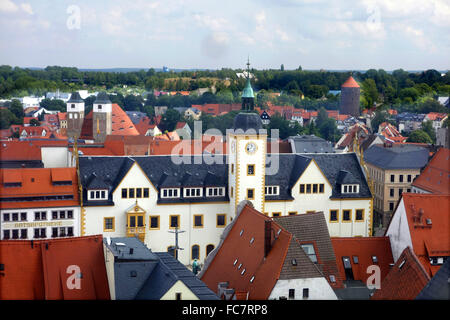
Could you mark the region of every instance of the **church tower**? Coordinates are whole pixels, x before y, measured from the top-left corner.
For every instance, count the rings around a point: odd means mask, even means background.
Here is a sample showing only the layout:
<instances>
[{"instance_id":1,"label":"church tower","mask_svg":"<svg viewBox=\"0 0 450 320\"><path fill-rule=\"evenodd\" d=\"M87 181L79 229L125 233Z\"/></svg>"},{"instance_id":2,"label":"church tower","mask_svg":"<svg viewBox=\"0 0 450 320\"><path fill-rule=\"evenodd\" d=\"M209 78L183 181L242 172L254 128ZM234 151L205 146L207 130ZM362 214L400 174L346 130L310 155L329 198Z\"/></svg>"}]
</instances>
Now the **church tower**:
<instances>
[{"instance_id":1,"label":"church tower","mask_svg":"<svg viewBox=\"0 0 450 320\"><path fill-rule=\"evenodd\" d=\"M109 98L106 92L100 92L97 97L93 104L93 137L95 142L103 143L105 140L107 135L112 135L112 103Z\"/></svg>"},{"instance_id":2,"label":"church tower","mask_svg":"<svg viewBox=\"0 0 450 320\"><path fill-rule=\"evenodd\" d=\"M235 116L233 129L235 131L227 135L229 161L228 167L230 206L230 212L235 213L237 207L242 200L249 200L257 211L264 212L265 194L265 166L267 139L267 135L265 131L262 132L262 122L258 113L252 112L254 109L254 94L250 82L249 63L247 63L247 82L242 94L242 111Z\"/></svg>"},{"instance_id":3,"label":"church tower","mask_svg":"<svg viewBox=\"0 0 450 320\"><path fill-rule=\"evenodd\" d=\"M67 135L69 138L73 138L77 139L80 135L84 119L85 104L83 99L80 96L78 92L74 92L69 99L66 104L67 116Z\"/></svg>"}]
</instances>

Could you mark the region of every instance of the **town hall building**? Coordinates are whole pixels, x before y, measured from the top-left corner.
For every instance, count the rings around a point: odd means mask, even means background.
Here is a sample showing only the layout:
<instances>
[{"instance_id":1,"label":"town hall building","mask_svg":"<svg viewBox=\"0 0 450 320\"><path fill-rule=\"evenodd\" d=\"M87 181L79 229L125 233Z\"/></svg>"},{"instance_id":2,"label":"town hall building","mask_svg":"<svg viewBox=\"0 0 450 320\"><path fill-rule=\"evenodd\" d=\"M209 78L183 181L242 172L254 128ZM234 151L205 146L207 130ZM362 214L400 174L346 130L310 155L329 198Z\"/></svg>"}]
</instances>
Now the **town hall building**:
<instances>
[{"instance_id":1,"label":"town hall building","mask_svg":"<svg viewBox=\"0 0 450 320\"><path fill-rule=\"evenodd\" d=\"M82 187L81 222L81 235L102 234L106 237L136 236L153 251L172 251L184 265L189 265L196 259L202 263L206 257L219 243L224 228L234 219L238 205L245 200L250 201L255 209L270 217L324 212L331 237L366 237L372 234L372 194L356 154L352 153L340 154L267 154L267 136L258 114L252 112L254 105L254 94L248 78L242 99L242 112L235 117L233 131L227 134L227 155L211 154L180 156L175 155L159 156L79 156L80 183Z\"/></svg>"}]
</instances>

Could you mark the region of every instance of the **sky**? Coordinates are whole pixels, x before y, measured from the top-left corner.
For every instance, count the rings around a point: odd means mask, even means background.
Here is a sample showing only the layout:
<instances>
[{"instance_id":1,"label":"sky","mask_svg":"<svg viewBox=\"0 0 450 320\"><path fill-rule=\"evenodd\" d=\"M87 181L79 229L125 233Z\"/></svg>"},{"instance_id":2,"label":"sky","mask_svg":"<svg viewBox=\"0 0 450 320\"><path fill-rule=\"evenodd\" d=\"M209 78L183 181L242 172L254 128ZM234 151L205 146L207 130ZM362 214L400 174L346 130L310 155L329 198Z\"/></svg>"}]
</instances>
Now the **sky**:
<instances>
[{"instance_id":1,"label":"sky","mask_svg":"<svg viewBox=\"0 0 450 320\"><path fill-rule=\"evenodd\" d=\"M225 68L244 68L248 56L252 66L257 69L279 69L282 63L286 69L295 69L300 66L304 69L349 70L386 69L423 70L427 69L448 70L450 66L450 0L360 0L356 1L336 0L156 0L149 1L141 0L124 1L108 0L24 0L0 0L0 64L23 67L45 67L49 65L68 66L82 68L160 68L164 66L183 69L194 68L220 69Z\"/></svg>"}]
</instances>

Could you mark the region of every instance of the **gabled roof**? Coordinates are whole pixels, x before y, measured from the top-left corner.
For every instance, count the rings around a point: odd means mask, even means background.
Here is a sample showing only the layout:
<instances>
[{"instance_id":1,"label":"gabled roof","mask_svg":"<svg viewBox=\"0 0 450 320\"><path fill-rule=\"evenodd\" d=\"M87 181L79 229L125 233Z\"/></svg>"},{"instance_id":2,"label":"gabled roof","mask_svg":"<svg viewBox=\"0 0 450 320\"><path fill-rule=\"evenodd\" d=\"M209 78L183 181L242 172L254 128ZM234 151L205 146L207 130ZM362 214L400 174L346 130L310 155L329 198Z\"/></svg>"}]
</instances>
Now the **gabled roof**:
<instances>
[{"instance_id":1,"label":"gabled roof","mask_svg":"<svg viewBox=\"0 0 450 320\"><path fill-rule=\"evenodd\" d=\"M381 283L381 288L375 291L371 299L374 300L414 300L429 281L430 278L413 252L409 247L406 247L395 264Z\"/></svg>"},{"instance_id":2,"label":"gabled roof","mask_svg":"<svg viewBox=\"0 0 450 320\"><path fill-rule=\"evenodd\" d=\"M349 257L353 266L353 271L355 279L365 282L370 275L366 271L369 266L374 265L372 258L372 256L376 256L378 261L377 264L380 268L381 274L381 281L385 278L389 271L389 265L394 262L393 259L389 237L333 237L331 240L336 257L336 260L339 272L342 279L346 278L343 264L342 257ZM355 266L353 259L354 255L358 257L358 264Z\"/></svg>"},{"instance_id":3,"label":"gabled roof","mask_svg":"<svg viewBox=\"0 0 450 320\"><path fill-rule=\"evenodd\" d=\"M199 275L200 279L207 284L210 289L217 293L219 283L226 281L229 288L234 289L234 293L246 293L249 300L266 300L280 277L291 243L297 246L293 241L293 236L270 218L265 216L246 204L232 222L226 228L216 249L208 256L202 271ZM320 272L316 273L308 267L313 263L308 259L297 259L304 264L297 269L305 268L306 277L320 277ZM266 237L270 243L270 248L265 249ZM305 255L299 249L295 252ZM289 255L292 255L293 247Z\"/></svg>"},{"instance_id":4,"label":"gabled roof","mask_svg":"<svg viewBox=\"0 0 450 320\"><path fill-rule=\"evenodd\" d=\"M155 254L159 260L158 263L153 270L141 289L136 296L137 300L160 300L176 282L180 281L196 296L201 300L218 300L218 297L200 280L189 270L171 255L166 252L155 252Z\"/></svg>"},{"instance_id":5,"label":"gabled roof","mask_svg":"<svg viewBox=\"0 0 450 320\"><path fill-rule=\"evenodd\" d=\"M33 142L25 141L2 141L0 144L0 161L40 161L42 160L40 147L36 146Z\"/></svg>"},{"instance_id":6,"label":"gabled roof","mask_svg":"<svg viewBox=\"0 0 450 320\"><path fill-rule=\"evenodd\" d=\"M274 217L273 220L294 236L296 241L301 244L306 243L313 243L316 249L316 255L318 259L317 267L326 278L330 285L334 288L340 288L343 286L336 262L336 258L324 214L321 211L316 213L306 214L302 214L291 216ZM331 282L330 277L332 274L335 278L336 282Z\"/></svg>"},{"instance_id":7,"label":"gabled roof","mask_svg":"<svg viewBox=\"0 0 450 320\"><path fill-rule=\"evenodd\" d=\"M450 256L450 195L419 194L413 193L404 193L402 195L405 209L414 252L428 274L435 275L440 265L430 265L430 258L437 257ZM420 214L422 215L420 220Z\"/></svg>"},{"instance_id":8,"label":"gabled roof","mask_svg":"<svg viewBox=\"0 0 450 320\"><path fill-rule=\"evenodd\" d=\"M0 260L4 267L0 281L0 300L7 300L93 300L97 299L106 300L110 299L108 283L104 259L102 236L95 236L64 238L60 239L21 241L23 240L0 241ZM69 277L74 275L75 270L67 269L71 266L77 266L82 275L80 288L75 290L68 288L66 284L71 281Z\"/></svg>"},{"instance_id":9,"label":"gabled roof","mask_svg":"<svg viewBox=\"0 0 450 320\"><path fill-rule=\"evenodd\" d=\"M367 163L371 164L384 169L421 169L427 164L429 155L428 150L424 148L412 145L394 145L386 147L382 145L373 145L366 150L364 154L364 158Z\"/></svg>"},{"instance_id":10,"label":"gabled roof","mask_svg":"<svg viewBox=\"0 0 450 320\"><path fill-rule=\"evenodd\" d=\"M450 149L442 148L437 151L424 169L419 176L416 178L412 184L414 186L432 193L441 194L450 194Z\"/></svg>"}]
</instances>

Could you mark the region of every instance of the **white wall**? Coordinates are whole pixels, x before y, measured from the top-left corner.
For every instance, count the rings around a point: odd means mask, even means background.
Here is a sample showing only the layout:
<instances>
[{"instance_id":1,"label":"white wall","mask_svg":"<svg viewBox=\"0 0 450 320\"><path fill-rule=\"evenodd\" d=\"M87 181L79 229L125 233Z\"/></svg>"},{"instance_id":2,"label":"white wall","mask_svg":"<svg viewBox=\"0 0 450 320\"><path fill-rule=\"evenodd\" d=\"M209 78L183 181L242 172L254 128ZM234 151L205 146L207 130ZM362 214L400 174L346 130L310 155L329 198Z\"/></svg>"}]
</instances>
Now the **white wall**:
<instances>
[{"instance_id":1,"label":"white wall","mask_svg":"<svg viewBox=\"0 0 450 320\"><path fill-rule=\"evenodd\" d=\"M182 281L178 280L161 298L160 300L175 300L176 298L176 293L181 293L181 300L199 300L199 299Z\"/></svg>"},{"instance_id":2,"label":"white wall","mask_svg":"<svg viewBox=\"0 0 450 320\"><path fill-rule=\"evenodd\" d=\"M395 262L399 258L403 250L408 246L413 249L410 231L405 208L403 197L400 203L392 217L389 227L386 232L386 235L389 236L393 257Z\"/></svg>"},{"instance_id":3,"label":"white wall","mask_svg":"<svg viewBox=\"0 0 450 320\"><path fill-rule=\"evenodd\" d=\"M337 300L337 297L333 290L325 278L321 277L316 278L296 279L278 280L271 293L268 300L278 299L282 296L288 298L289 298L289 289L294 289L295 293L294 300L303 300L303 289L308 287L309 291L309 298L306 300Z\"/></svg>"},{"instance_id":4,"label":"white wall","mask_svg":"<svg viewBox=\"0 0 450 320\"><path fill-rule=\"evenodd\" d=\"M69 165L67 157L68 149L65 145L60 147L41 147L41 153L42 161L44 165L44 168L51 168L68 167Z\"/></svg>"}]
</instances>

